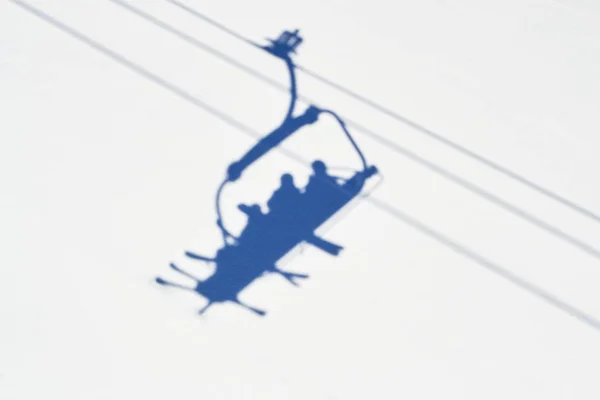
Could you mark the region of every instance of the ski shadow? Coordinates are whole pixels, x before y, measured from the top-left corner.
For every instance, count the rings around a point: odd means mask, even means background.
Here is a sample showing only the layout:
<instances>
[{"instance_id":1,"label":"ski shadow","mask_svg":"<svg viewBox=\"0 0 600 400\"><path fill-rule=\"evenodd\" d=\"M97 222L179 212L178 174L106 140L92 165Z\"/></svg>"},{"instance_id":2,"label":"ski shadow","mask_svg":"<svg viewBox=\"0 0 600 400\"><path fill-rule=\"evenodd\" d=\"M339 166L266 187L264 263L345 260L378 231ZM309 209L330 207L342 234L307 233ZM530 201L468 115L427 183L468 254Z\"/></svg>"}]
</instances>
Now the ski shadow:
<instances>
[{"instance_id":1,"label":"ski shadow","mask_svg":"<svg viewBox=\"0 0 600 400\"><path fill-rule=\"evenodd\" d=\"M239 299L240 293L254 282L267 274L278 274L294 285L298 285L298 280L308 278L308 275L284 271L276 265L285 255L301 244L309 244L333 256L338 256L344 247L315 235L316 230L336 215L339 211L360 194L367 180L377 173L376 167L370 167L347 178L330 175L325 164L318 160L312 163L313 172L305 188L299 188L295 185L293 176L287 173L282 175L280 185L267 202L268 210L265 214L259 204L239 204L237 209L246 215L247 221L239 236L234 236L227 232L224 236L224 244L213 258L186 251L186 257L202 262L215 263L215 272L203 281L172 263L170 267L180 274L194 281L194 286L186 286L168 281L159 277L155 279L158 284L194 292L208 300L207 305L199 311L202 315L213 303L233 302L263 317L266 311L242 303Z\"/></svg>"}]
</instances>

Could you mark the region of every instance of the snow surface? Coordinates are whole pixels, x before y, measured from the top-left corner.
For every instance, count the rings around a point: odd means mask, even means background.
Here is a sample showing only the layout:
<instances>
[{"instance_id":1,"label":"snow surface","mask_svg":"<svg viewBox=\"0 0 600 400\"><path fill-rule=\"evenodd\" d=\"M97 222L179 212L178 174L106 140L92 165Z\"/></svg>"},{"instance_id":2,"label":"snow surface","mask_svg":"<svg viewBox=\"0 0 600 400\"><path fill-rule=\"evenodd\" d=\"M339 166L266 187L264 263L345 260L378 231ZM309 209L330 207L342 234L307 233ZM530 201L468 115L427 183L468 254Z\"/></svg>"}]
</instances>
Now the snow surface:
<instances>
[{"instance_id":1,"label":"snow surface","mask_svg":"<svg viewBox=\"0 0 600 400\"><path fill-rule=\"evenodd\" d=\"M199 275L209 275L211 267L185 260L185 249L212 256L220 244L213 197L228 164L244 153L256 140L177 94L177 89L263 134L277 126L287 108L288 95L110 0L13 0L0 3L0 272L0 400L189 399L324 399L597 400L600 396L597 374L600 369L600 259L590 248L600 249L600 223L442 144L409 125L388 116L300 72L299 93L333 109L388 141L387 146L363 131L352 130L369 161L380 169L384 179L369 198L358 201L322 234L346 249L336 258L307 247L288 259L284 268L310 274L298 289L276 275L261 280L242 293L245 302L269 311L263 319L234 305L217 305L201 317L197 315L205 300L189 293L161 288L152 281L157 275L181 280L167 269L171 260ZM598 170L600 83L600 6L592 0L420 1L218 1L180 0L261 44L284 29L299 28L304 40L296 58L298 63L336 82L590 210L600 213ZM125 0L130 5L287 86L284 64L164 0ZM265 202L285 171L305 182L310 169L276 151L259 161L223 198L227 223L240 227L244 221L234 206L240 202ZM333 165L359 167L357 158L333 121L326 119L287 140L283 147L309 160L321 157ZM52 25L27 7L33 7L114 52L112 58ZM437 166L437 172L405 155L398 146ZM130 66L164 80L159 85ZM456 177L475 186L478 193L457 183ZM115 53L127 59L130 67L114 60ZM554 233L531 222L545 222Z\"/></svg>"}]
</instances>

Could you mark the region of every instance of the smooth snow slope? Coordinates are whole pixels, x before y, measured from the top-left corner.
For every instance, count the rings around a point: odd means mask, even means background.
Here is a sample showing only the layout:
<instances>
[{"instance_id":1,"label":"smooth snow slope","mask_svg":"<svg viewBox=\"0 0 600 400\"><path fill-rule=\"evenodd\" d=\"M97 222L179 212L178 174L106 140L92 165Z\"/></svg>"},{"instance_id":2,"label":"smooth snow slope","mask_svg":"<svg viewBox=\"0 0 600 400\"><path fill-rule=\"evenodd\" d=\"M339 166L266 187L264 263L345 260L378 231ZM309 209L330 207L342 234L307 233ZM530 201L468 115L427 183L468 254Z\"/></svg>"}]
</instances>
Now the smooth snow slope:
<instances>
[{"instance_id":1,"label":"smooth snow slope","mask_svg":"<svg viewBox=\"0 0 600 400\"><path fill-rule=\"evenodd\" d=\"M228 164L244 153L256 140L198 106L204 103L263 134L277 126L286 111L288 96L197 45L203 43L287 86L284 64L164 0L126 0L146 17L113 1L30 0L0 4L0 217L0 399L333 399L598 400L597 374L600 365L600 256L600 223L439 143L410 126L388 116L300 72L299 93L339 112L366 129L352 131L368 159L382 171L383 180L372 194L332 223L322 235L346 248L337 259L307 246L286 261L285 269L311 274L298 289L276 275L262 279L242 294L245 302L268 311L266 318L258 317L234 305L217 305L199 318L203 298L157 286L152 280L158 275L185 281L167 270L171 260L199 275L208 275L212 268L184 258L185 249L213 256L221 241L215 224L214 195ZM561 0L461 1L307 1L301 2L179 0L259 43L285 29L299 28L304 40L296 58L298 63L507 168L599 214L598 139L600 8L590 1ZM266 202L283 172L291 172L304 184L310 170L277 151L260 160L224 197L225 220L239 229L245 221L234 206L240 202ZM334 122L326 118L286 141L283 147L308 160L322 158L335 166L359 167L358 160ZM195 39L196 45L164 29L167 25ZM104 53L64 30L103 45ZM34 9L62 24L62 31Z\"/></svg>"}]
</instances>

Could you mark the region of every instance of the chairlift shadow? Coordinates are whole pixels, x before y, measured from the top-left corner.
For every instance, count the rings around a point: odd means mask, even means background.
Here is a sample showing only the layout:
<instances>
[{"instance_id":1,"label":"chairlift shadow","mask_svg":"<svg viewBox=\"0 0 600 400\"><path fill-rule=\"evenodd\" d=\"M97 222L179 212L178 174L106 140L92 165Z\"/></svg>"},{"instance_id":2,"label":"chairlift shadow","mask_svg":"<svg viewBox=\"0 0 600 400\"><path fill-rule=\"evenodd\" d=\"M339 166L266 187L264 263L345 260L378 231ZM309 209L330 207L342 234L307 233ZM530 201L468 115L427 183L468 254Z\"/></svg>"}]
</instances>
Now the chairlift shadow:
<instances>
[{"instance_id":1,"label":"chairlift shadow","mask_svg":"<svg viewBox=\"0 0 600 400\"><path fill-rule=\"evenodd\" d=\"M203 281L172 264L171 269L196 282L193 287L185 286L159 278L155 279L158 284L195 292L208 300L208 304L199 311L201 315L214 303L233 302L263 317L267 312L242 303L238 298L242 291L265 274L278 274L296 287L301 279L307 279L309 275L285 271L276 266L280 260L299 245L308 244L332 256L338 256L344 247L317 236L315 232L362 192L366 181L378 172L376 167L368 165L362 152L347 129L343 120L334 112L311 105L302 113L295 117L294 113L298 98L294 63L291 56L302 41L297 31L285 31L275 40L270 40L270 45L264 47L268 52L284 61L290 76L290 103L283 121L278 127L258 141L244 156L229 166L226 177L218 189L215 198L218 225L223 237L223 247L219 249L213 258L186 251L186 256L197 261L216 264L215 272ZM325 163L319 159L311 163L312 174L305 188L297 188L292 175L288 173L282 174L280 186L267 202L268 212L264 213L258 204L239 204L237 208L246 216L247 223L237 238L226 228L221 211L221 197L225 186L238 180L246 169L302 128L315 123L322 114L333 116L359 157L363 167L346 178L331 175Z\"/></svg>"}]
</instances>

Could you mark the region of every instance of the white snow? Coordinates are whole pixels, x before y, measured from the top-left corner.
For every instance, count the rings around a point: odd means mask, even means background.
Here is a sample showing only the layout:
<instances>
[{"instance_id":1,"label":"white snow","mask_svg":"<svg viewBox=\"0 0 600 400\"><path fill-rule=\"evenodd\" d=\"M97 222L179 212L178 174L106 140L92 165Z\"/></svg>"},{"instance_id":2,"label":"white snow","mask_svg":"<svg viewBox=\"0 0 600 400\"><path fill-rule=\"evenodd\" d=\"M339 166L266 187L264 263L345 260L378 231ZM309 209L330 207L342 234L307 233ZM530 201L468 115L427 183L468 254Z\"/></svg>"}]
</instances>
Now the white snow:
<instances>
[{"instance_id":1,"label":"white snow","mask_svg":"<svg viewBox=\"0 0 600 400\"><path fill-rule=\"evenodd\" d=\"M380 168L384 179L371 195L331 223L322 235L346 248L337 259L308 247L286 259L285 268L311 275L298 289L276 275L260 280L242 294L245 302L268 311L262 319L234 305L216 305L201 317L196 314L206 300L188 293L159 287L152 280L159 275L186 282L167 269L171 260L201 276L209 274L212 268L183 258L185 249L213 256L220 244L213 197L229 163L239 158L256 140L174 93L179 90L263 134L277 126L286 111L288 96L206 51L198 48L111 1L22 1L171 85L171 91L73 37L11 0L0 4L0 350L0 398L4 400L185 399L319 399L595 400L599 398L600 330L509 280L376 205L384 203L459 245L587 315L600 321L600 258L565 240L565 236L600 250L600 223L579 213L300 72L299 93L338 112L387 140L530 216L528 221L351 127L369 162ZM600 213L598 139L600 7L588 0L424 1L220 1L178 0L260 43L286 29L299 28L304 40L296 57L298 63L340 84L590 210ZM203 22L166 0L122 0L157 19L287 86L287 76L283 63ZM224 196L225 222L239 228L244 220L234 206L240 202L266 201L282 173L291 172L304 183L310 170L277 151L260 160ZM309 160L322 158L332 165L358 167L358 159L333 120L325 118L286 141L283 147ZM563 234L562 239L530 222L540 220Z\"/></svg>"}]
</instances>

